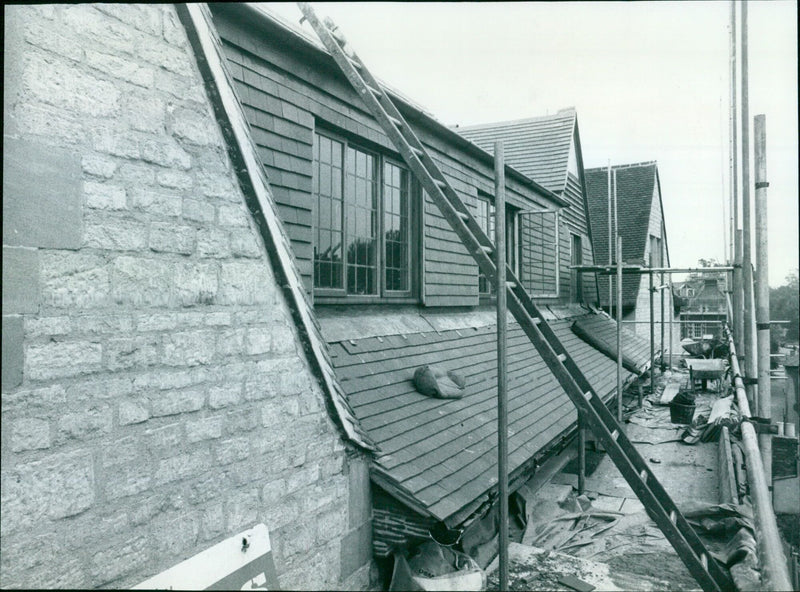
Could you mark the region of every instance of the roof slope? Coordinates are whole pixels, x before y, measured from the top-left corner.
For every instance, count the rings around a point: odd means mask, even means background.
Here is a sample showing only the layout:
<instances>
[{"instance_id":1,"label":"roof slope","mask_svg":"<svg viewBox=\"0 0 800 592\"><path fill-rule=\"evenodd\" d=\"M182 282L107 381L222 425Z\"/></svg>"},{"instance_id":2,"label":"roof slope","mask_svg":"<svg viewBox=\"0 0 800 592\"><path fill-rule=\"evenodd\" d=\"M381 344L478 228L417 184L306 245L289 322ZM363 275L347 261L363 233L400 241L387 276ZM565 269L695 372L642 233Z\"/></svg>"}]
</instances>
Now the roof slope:
<instances>
[{"instance_id":1,"label":"roof slope","mask_svg":"<svg viewBox=\"0 0 800 592\"><path fill-rule=\"evenodd\" d=\"M553 192L564 191L567 179L569 154L575 125L576 113L574 108L559 110L558 114L519 120L453 128L460 134L488 152L494 153L494 145L497 140L502 140L504 144L504 153L507 163Z\"/></svg>"},{"instance_id":2,"label":"roof slope","mask_svg":"<svg viewBox=\"0 0 800 592\"><path fill-rule=\"evenodd\" d=\"M491 490L497 484L496 463L496 334L494 325L337 341L330 344L335 371L361 424L384 453L373 464L373 479L409 506L445 522ZM509 470L511 474L566 431L576 420L576 410L517 323L509 323L508 343ZM550 321L554 331L597 392L604 398L616 387L616 363L576 336L570 329L574 318ZM413 371L423 364L434 364L463 374L467 383L463 399L441 400L418 394L412 382ZM624 379L633 376L625 370Z\"/></svg>"},{"instance_id":3,"label":"roof slope","mask_svg":"<svg viewBox=\"0 0 800 592\"><path fill-rule=\"evenodd\" d=\"M657 165L655 161L644 163L612 167L612 175L616 172L616 188L619 229L622 239L623 261L628 262L644 261L648 230L657 172ZM608 224L608 168L585 169L587 199L593 242L595 261L600 265L608 263L608 243L609 239ZM635 306L641 275L626 275L623 279L623 306ZM600 300L604 306L608 304L608 279L600 276Z\"/></svg>"}]
</instances>

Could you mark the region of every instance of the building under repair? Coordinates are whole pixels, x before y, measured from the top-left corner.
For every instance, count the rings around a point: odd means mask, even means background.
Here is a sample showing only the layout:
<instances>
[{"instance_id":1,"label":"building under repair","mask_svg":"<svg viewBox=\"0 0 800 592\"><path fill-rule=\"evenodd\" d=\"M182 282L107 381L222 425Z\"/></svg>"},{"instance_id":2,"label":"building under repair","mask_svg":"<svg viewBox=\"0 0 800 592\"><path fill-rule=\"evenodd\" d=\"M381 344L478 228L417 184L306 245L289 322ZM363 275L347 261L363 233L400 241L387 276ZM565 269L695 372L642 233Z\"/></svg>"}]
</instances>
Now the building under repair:
<instances>
[{"instance_id":1,"label":"building under repair","mask_svg":"<svg viewBox=\"0 0 800 592\"><path fill-rule=\"evenodd\" d=\"M578 463L576 490L558 500L585 512L587 449L607 452L666 537L692 578L704 589L728 589L734 582L719 555L708 551L616 421L647 401L696 390L687 370L680 380L654 379L654 359L664 365L664 349L638 329L618 329L609 295L605 219L592 215L590 176L584 172L576 112L461 130L448 128L407 97L373 79L362 62L307 11L320 38L253 5L34 5L6 10L4 136L2 519L0 587L275 586L292 589L402 589L441 574L441 566L420 568L431 548L471 558L464 575L485 577L505 554L507 503L518 520L511 534L520 543L535 541L534 510L565 465ZM636 230L643 238L627 272L670 265L656 167L649 162L648 211ZM490 143L506 140L508 163L499 174ZM731 460L727 474L737 483L735 506L745 485ZM506 477L498 478L498 442L505 447ZM223 547L234 566L213 563ZM508 438L498 440L498 421L506 419ZM507 335L496 313L508 306ZM674 314L670 290L659 305ZM646 292L646 274L630 282ZM507 282L497 283L496 268L505 269ZM498 377L498 355L507 367Z\"/></svg>"}]
</instances>

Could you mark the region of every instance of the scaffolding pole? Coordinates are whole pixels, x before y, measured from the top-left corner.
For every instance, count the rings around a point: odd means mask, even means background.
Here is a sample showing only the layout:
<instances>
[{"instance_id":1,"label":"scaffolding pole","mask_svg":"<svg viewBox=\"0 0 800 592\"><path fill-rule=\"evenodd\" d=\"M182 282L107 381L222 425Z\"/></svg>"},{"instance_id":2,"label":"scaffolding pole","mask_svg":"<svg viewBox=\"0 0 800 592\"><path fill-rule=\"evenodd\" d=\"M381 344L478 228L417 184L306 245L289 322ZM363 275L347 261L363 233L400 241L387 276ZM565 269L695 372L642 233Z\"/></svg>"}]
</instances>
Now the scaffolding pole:
<instances>
[{"instance_id":1,"label":"scaffolding pole","mask_svg":"<svg viewBox=\"0 0 800 592\"><path fill-rule=\"evenodd\" d=\"M649 280L649 291L650 325L650 392L654 394L655 388L654 373L655 369L654 358L655 334L654 328L655 320L654 301L655 291L653 277L653 273L652 272L648 274ZM640 407L641 405L641 398L642 396L640 392ZM651 252L650 256L652 261L653 255Z\"/></svg>"},{"instance_id":2,"label":"scaffolding pole","mask_svg":"<svg viewBox=\"0 0 800 592\"><path fill-rule=\"evenodd\" d=\"M617 408L617 421L621 428L623 427L622 419L623 413L622 378L621 326L622 316L622 237L617 234L616 239L617 275L617 333L616 337L617 353Z\"/></svg>"},{"instance_id":3,"label":"scaffolding pole","mask_svg":"<svg viewBox=\"0 0 800 592\"><path fill-rule=\"evenodd\" d=\"M660 278L660 282L661 286L659 287L660 293L659 295L660 299L660 311L661 315L660 328L660 364L661 372L663 373L665 369L664 348L665 343L664 340L664 318L665 314L664 297L664 273L661 271Z\"/></svg>"},{"instance_id":4,"label":"scaffolding pole","mask_svg":"<svg viewBox=\"0 0 800 592\"><path fill-rule=\"evenodd\" d=\"M730 123L730 183L731 201L730 214L731 218L729 239L731 243L729 264L735 260L736 246L736 232L738 228L738 181L737 138L738 125L737 118L737 73L736 50L736 0L731 0L730 7Z\"/></svg>"},{"instance_id":5,"label":"scaffolding pole","mask_svg":"<svg viewBox=\"0 0 800 592\"><path fill-rule=\"evenodd\" d=\"M507 389L506 381L507 351L507 306L505 240L505 183L504 150L502 141L497 141L495 145L495 240L496 266L497 340L498 432L498 478L500 510L499 541L499 582L500 590L508 590L508 468Z\"/></svg>"},{"instance_id":6,"label":"scaffolding pole","mask_svg":"<svg viewBox=\"0 0 800 592\"><path fill-rule=\"evenodd\" d=\"M767 208L767 189L766 134L766 126L765 115L761 114L754 117L754 151L755 193L755 225L757 276L757 307L756 311L757 331L758 387L760 417L771 421L770 347L770 298L768 280L768 231ZM767 482L771 483L772 436L768 433L760 433L759 440Z\"/></svg>"},{"instance_id":7,"label":"scaffolding pole","mask_svg":"<svg viewBox=\"0 0 800 592\"><path fill-rule=\"evenodd\" d=\"M611 183L612 179L610 160L609 159L608 164L607 180L608 186L608 261L609 267L613 264L614 240L615 235L612 231L612 187ZM613 278L609 278L609 308L608 313L612 316L613 288Z\"/></svg>"}]
</instances>

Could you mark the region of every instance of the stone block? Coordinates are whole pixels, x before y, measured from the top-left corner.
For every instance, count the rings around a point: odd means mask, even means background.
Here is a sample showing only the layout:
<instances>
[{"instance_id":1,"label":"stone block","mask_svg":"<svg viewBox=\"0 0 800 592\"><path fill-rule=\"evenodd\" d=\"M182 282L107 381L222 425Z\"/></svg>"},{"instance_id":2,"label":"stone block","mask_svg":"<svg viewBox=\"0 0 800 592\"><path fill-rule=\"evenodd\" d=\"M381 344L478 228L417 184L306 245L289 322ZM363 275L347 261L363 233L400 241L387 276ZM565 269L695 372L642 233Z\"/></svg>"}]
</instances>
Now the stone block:
<instances>
[{"instance_id":1,"label":"stone block","mask_svg":"<svg viewBox=\"0 0 800 592\"><path fill-rule=\"evenodd\" d=\"M142 493L151 489L152 483L152 478L149 467L149 462L144 458L140 463L129 465L115 466L113 470L106 473L103 487L106 499L110 501L133 495L137 495Z\"/></svg>"},{"instance_id":2,"label":"stone block","mask_svg":"<svg viewBox=\"0 0 800 592\"><path fill-rule=\"evenodd\" d=\"M162 33L165 40L169 43L178 47L183 47L187 44L185 31L174 10L166 10L163 16L163 29Z\"/></svg>"},{"instance_id":3,"label":"stone block","mask_svg":"<svg viewBox=\"0 0 800 592\"><path fill-rule=\"evenodd\" d=\"M3 314L37 313L40 301L39 280L39 256L37 250L23 247L9 247L3 246L2 292L2 302Z\"/></svg>"},{"instance_id":4,"label":"stone block","mask_svg":"<svg viewBox=\"0 0 800 592\"><path fill-rule=\"evenodd\" d=\"M261 490L261 502L266 505L275 505L286 493L286 481L283 479L276 479L265 484Z\"/></svg>"},{"instance_id":5,"label":"stone block","mask_svg":"<svg viewBox=\"0 0 800 592\"><path fill-rule=\"evenodd\" d=\"M115 581L127 575L138 575L145 566L149 560L148 545L147 540L143 537L135 537L122 543L107 547L103 547L92 553L89 569L93 587L102 588Z\"/></svg>"},{"instance_id":6,"label":"stone block","mask_svg":"<svg viewBox=\"0 0 800 592\"><path fill-rule=\"evenodd\" d=\"M315 516L316 530L316 541L318 545L337 539L340 539L347 529L347 509L335 504L325 509Z\"/></svg>"},{"instance_id":7,"label":"stone block","mask_svg":"<svg viewBox=\"0 0 800 592\"><path fill-rule=\"evenodd\" d=\"M79 514L92 506L95 500L95 480L92 455L85 451L77 451L66 454L55 454L44 459L25 464L3 468L3 477L4 489L2 502L3 510L0 517L4 537L21 528L29 527L40 523L45 519L55 520Z\"/></svg>"},{"instance_id":8,"label":"stone block","mask_svg":"<svg viewBox=\"0 0 800 592\"><path fill-rule=\"evenodd\" d=\"M23 353L24 335L23 317L19 316L12 316L2 315L2 392L9 391L22 384L24 369L24 357ZM6 402L4 397L4 407Z\"/></svg>"},{"instance_id":9,"label":"stone block","mask_svg":"<svg viewBox=\"0 0 800 592\"><path fill-rule=\"evenodd\" d=\"M351 530L342 538L341 545L341 572L342 578L347 578L356 571L369 564L372 558L372 527L370 523L365 523L358 528Z\"/></svg>"},{"instance_id":10,"label":"stone block","mask_svg":"<svg viewBox=\"0 0 800 592\"><path fill-rule=\"evenodd\" d=\"M150 227L149 245L151 250L158 252L168 252L188 255L194 253L195 241L195 230L191 227L172 224L154 223Z\"/></svg>"},{"instance_id":11,"label":"stone block","mask_svg":"<svg viewBox=\"0 0 800 592\"><path fill-rule=\"evenodd\" d=\"M249 228L249 217L243 204L236 204L234 205L220 205L218 209L219 221L219 225L238 228ZM253 232L241 230L237 232Z\"/></svg>"},{"instance_id":12,"label":"stone block","mask_svg":"<svg viewBox=\"0 0 800 592\"><path fill-rule=\"evenodd\" d=\"M272 329L275 327L255 327L247 330L246 348L246 352L251 355L263 354L269 352L271 348L272 336Z\"/></svg>"},{"instance_id":13,"label":"stone block","mask_svg":"<svg viewBox=\"0 0 800 592\"><path fill-rule=\"evenodd\" d=\"M95 151L119 157L131 159L138 159L140 156L139 144L137 139L126 134L120 134L118 130L102 127L104 128L93 128L91 133L92 139L92 145Z\"/></svg>"},{"instance_id":14,"label":"stone block","mask_svg":"<svg viewBox=\"0 0 800 592\"><path fill-rule=\"evenodd\" d=\"M70 318L65 316L53 317L35 317L27 316L25 319L25 335L30 338L56 336L65 335L71 332L71 323Z\"/></svg>"},{"instance_id":15,"label":"stone block","mask_svg":"<svg viewBox=\"0 0 800 592\"><path fill-rule=\"evenodd\" d=\"M31 141L3 136L3 241L5 245L73 249L81 247L82 227L81 161L78 155L68 150Z\"/></svg>"},{"instance_id":16,"label":"stone block","mask_svg":"<svg viewBox=\"0 0 800 592\"><path fill-rule=\"evenodd\" d=\"M214 358L215 348L215 336L213 331L194 331L175 333L164 336L164 363L171 366L192 366L209 363Z\"/></svg>"},{"instance_id":17,"label":"stone block","mask_svg":"<svg viewBox=\"0 0 800 592\"><path fill-rule=\"evenodd\" d=\"M253 413L252 409L246 409L229 411L225 416L224 425L224 433L228 435L234 435L253 430L260 425L260 419L257 413Z\"/></svg>"},{"instance_id":18,"label":"stone block","mask_svg":"<svg viewBox=\"0 0 800 592\"><path fill-rule=\"evenodd\" d=\"M226 532L225 521L225 515L224 508L222 503L215 503L204 509L201 520L201 529L202 537L206 540L216 538Z\"/></svg>"},{"instance_id":19,"label":"stone block","mask_svg":"<svg viewBox=\"0 0 800 592\"><path fill-rule=\"evenodd\" d=\"M49 448L51 444L50 429L50 425L47 420L35 418L21 418L14 421L12 425L11 443L12 451L17 452L28 450L45 449Z\"/></svg>"},{"instance_id":20,"label":"stone block","mask_svg":"<svg viewBox=\"0 0 800 592\"><path fill-rule=\"evenodd\" d=\"M231 313L227 312L215 312L213 313L209 313L205 315L204 324L208 326L220 327L223 326L230 326L232 321Z\"/></svg>"},{"instance_id":21,"label":"stone block","mask_svg":"<svg viewBox=\"0 0 800 592\"><path fill-rule=\"evenodd\" d=\"M372 517L371 492L368 462L362 458L351 458L348 463L348 489L349 493L348 510L348 524L350 528L357 528L370 521Z\"/></svg>"},{"instance_id":22,"label":"stone block","mask_svg":"<svg viewBox=\"0 0 800 592\"><path fill-rule=\"evenodd\" d=\"M140 143L140 155L143 160L167 168L177 168L183 170L188 170L191 166L191 156L174 141L166 141L160 138L156 139L154 138L145 140Z\"/></svg>"},{"instance_id":23,"label":"stone block","mask_svg":"<svg viewBox=\"0 0 800 592\"><path fill-rule=\"evenodd\" d=\"M272 293L276 289L273 276L266 262L257 261L251 262L235 262L226 262L221 264L221 274L220 289L218 295L218 304L225 304L246 305L270 303Z\"/></svg>"},{"instance_id":24,"label":"stone block","mask_svg":"<svg viewBox=\"0 0 800 592\"><path fill-rule=\"evenodd\" d=\"M193 109L175 108L170 111L170 121L172 134L179 139L200 146L221 146L221 139L216 123L207 112Z\"/></svg>"},{"instance_id":25,"label":"stone block","mask_svg":"<svg viewBox=\"0 0 800 592\"><path fill-rule=\"evenodd\" d=\"M172 415L196 411L202 408L205 402L205 394L200 390L189 389L191 390L173 391L175 390L166 391L152 395L151 399L152 417L158 417Z\"/></svg>"},{"instance_id":26,"label":"stone block","mask_svg":"<svg viewBox=\"0 0 800 592\"><path fill-rule=\"evenodd\" d=\"M227 231L216 228L203 228L198 231L197 240L197 249L198 253L201 257L216 258L227 258L231 256L230 235Z\"/></svg>"},{"instance_id":27,"label":"stone block","mask_svg":"<svg viewBox=\"0 0 800 592\"><path fill-rule=\"evenodd\" d=\"M95 214L85 216L84 245L88 247L118 251L140 251L147 248L147 228L145 224L128 219L117 218L106 215Z\"/></svg>"},{"instance_id":28,"label":"stone block","mask_svg":"<svg viewBox=\"0 0 800 592\"><path fill-rule=\"evenodd\" d=\"M143 401L126 399L119 402L118 417L118 421L121 426L142 423L150 418L150 413L146 405Z\"/></svg>"},{"instance_id":29,"label":"stone block","mask_svg":"<svg viewBox=\"0 0 800 592\"><path fill-rule=\"evenodd\" d=\"M85 44L96 43L125 54L133 54L136 48L136 42L141 39L142 35L129 26L109 18L95 9L85 5L74 5L63 9L64 24L70 29L81 32Z\"/></svg>"},{"instance_id":30,"label":"stone block","mask_svg":"<svg viewBox=\"0 0 800 592\"><path fill-rule=\"evenodd\" d=\"M32 380L41 380L79 375L100 370L102 360L102 346L98 343L94 343L87 341L74 341L70 342L54 342L28 345L25 351L25 375Z\"/></svg>"},{"instance_id":31,"label":"stone block","mask_svg":"<svg viewBox=\"0 0 800 592\"><path fill-rule=\"evenodd\" d=\"M24 39L30 44L74 61L81 61L83 55L83 51L79 43L55 32L51 26L46 26L34 19L30 19L25 21Z\"/></svg>"},{"instance_id":32,"label":"stone block","mask_svg":"<svg viewBox=\"0 0 800 592\"><path fill-rule=\"evenodd\" d=\"M141 197L141 190L154 186L157 171L161 170L160 167L138 161L121 163L115 177L115 181L126 186L132 195L132 204L141 209L141 201L147 201L148 197ZM158 209L156 202L147 214L158 213L164 213ZM154 203L158 200L153 199Z\"/></svg>"},{"instance_id":33,"label":"stone block","mask_svg":"<svg viewBox=\"0 0 800 592\"><path fill-rule=\"evenodd\" d=\"M57 441L62 442L73 439L83 440L98 435L111 433L113 420L111 408L106 406L94 406L82 411L64 414L60 417L57 424Z\"/></svg>"},{"instance_id":34,"label":"stone block","mask_svg":"<svg viewBox=\"0 0 800 592\"><path fill-rule=\"evenodd\" d=\"M181 196L174 193L167 193L144 190L134 190L132 195L134 208L141 210L150 214L159 214L165 216L181 216Z\"/></svg>"},{"instance_id":35,"label":"stone block","mask_svg":"<svg viewBox=\"0 0 800 592\"><path fill-rule=\"evenodd\" d=\"M271 352L277 355L294 354L297 350L297 338L292 328L286 325L278 324L272 327L271 344Z\"/></svg>"},{"instance_id":36,"label":"stone block","mask_svg":"<svg viewBox=\"0 0 800 592\"><path fill-rule=\"evenodd\" d=\"M111 159L98 154L87 153L82 155L82 169L85 174L105 179L112 178L117 169L117 164Z\"/></svg>"},{"instance_id":37,"label":"stone block","mask_svg":"<svg viewBox=\"0 0 800 592\"><path fill-rule=\"evenodd\" d=\"M186 52L176 48L164 42L150 42L149 40L138 47L137 55L152 64L163 68L180 76L189 77L193 75L194 71L189 56Z\"/></svg>"},{"instance_id":38,"label":"stone block","mask_svg":"<svg viewBox=\"0 0 800 592\"><path fill-rule=\"evenodd\" d=\"M106 345L106 365L108 369L114 371L151 366L157 364L160 359L159 349L160 341L156 336L138 336L130 338L109 339Z\"/></svg>"},{"instance_id":39,"label":"stone block","mask_svg":"<svg viewBox=\"0 0 800 592\"><path fill-rule=\"evenodd\" d=\"M134 321L132 316L123 313L113 314L104 313L95 315L88 314L76 315L71 320L74 336L87 334L94 335L110 335L131 334L134 330Z\"/></svg>"},{"instance_id":40,"label":"stone block","mask_svg":"<svg viewBox=\"0 0 800 592\"><path fill-rule=\"evenodd\" d=\"M186 172L171 170L160 170L156 176L158 184L164 187L180 190L190 190L194 184L194 176Z\"/></svg>"},{"instance_id":41,"label":"stone block","mask_svg":"<svg viewBox=\"0 0 800 592\"><path fill-rule=\"evenodd\" d=\"M160 514L154 518L150 527L151 537L150 541L155 551L160 558L171 557L178 559L187 551L196 547L199 536L200 526L200 516L195 513L188 513L184 510ZM173 559L165 568L177 562Z\"/></svg>"},{"instance_id":42,"label":"stone block","mask_svg":"<svg viewBox=\"0 0 800 592\"><path fill-rule=\"evenodd\" d=\"M46 304L57 308L78 309L99 307L107 304L110 293L110 276L107 263L103 257L71 252L40 252L40 270L42 301Z\"/></svg>"},{"instance_id":43,"label":"stone block","mask_svg":"<svg viewBox=\"0 0 800 592\"><path fill-rule=\"evenodd\" d=\"M241 204L243 200L242 194L229 173L218 173L200 172L197 178L199 188L203 195L207 197L214 197Z\"/></svg>"},{"instance_id":44,"label":"stone block","mask_svg":"<svg viewBox=\"0 0 800 592\"><path fill-rule=\"evenodd\" d=\"M212 461L209 450L198 450L193 452L179 455L174 457L161 460L158 464L155 476L155 480L156 484L160 485L177 480L181 480L187 478L200 476L212 467Z\"/></svg>"},{"instance_id":45,"label":"stone block","mask_svg":"<svg viewBox=\"0 0 800 592\"><path fill-rule=\"evenodd\" d=\"M24 92L33 100L63 108L71 112L93 117L111 117L119 114L120 90L111 82L99 79L88 73L79 69L70 67L61 60L50 56L44 56L31 52L23 55L23 70L21 83Z\"/></svg>"},{"instance_id":46,"label":"stone block","mask_svg":"<svg viewBox=\"0 0 800 592\"><path fill-rule=\"evenodd\" d=\"M228 532L236 532L252 526L257 522L259 503L258 490L252 490L250 491L240 491L231 496L227 503L227 528Z\"/></svg>"},{"instance_id":47,"label":"stone block","mask_svg":"<svg viewBox=\"0 0 800 592\"><path fill-rule=\"evenodd\" d=\"M219 465L227 465L239 461L247 459L250 454L250 445L247 437L239 437L220 441L214 446L216 459Z\"/></svg>"},{"instance_id":48,"label":"stone block","mask_svg":"<svg viewBox=\"0 0 800 592\"><path fill-rule=\"evenodd\" d=\"M148 313L137 317L137 331L141 332L150 331L161 331L174 329L177 324L177 316L173 313Z\"/></svg>"},{"instance_id":49,"label":"stone block","mask_svg":"<svg viewBox=\"0 0 800 592\"><path fill-rule=\"evenodd\" d=\"M230 406L236 405L242 401L242 384L227 384L225 385L209 387L209 407L213 409L218 409Z\"/></svg>"},{"instance_id":50,"label":"stone block","mask_svg":"<svg viewBox=\"0 0 800 592\"><path fill-rule=\"evenodd\" d=\"M125 189L119 186L91 181L86 181L84 184L84 191L87 207L94 209L119 210L123 210L127 209L127 198Z\"/></svg>"},{"instance_id":51,"label":"stone block","mask_svg":"<svg viewBox=\"0 0 800 592\"><path fill-rule=\"evenodd\" d=\"M52 143L55 139L65 145L84 144L91 135L86 128L83 121L78 115L62 109L40 104L18 103L12 112L14 117L7 118L9 127L15 123L19 128L25 130L26 134L39 137L44 141Z\"/></svg>"},{"instance_id":52,"label":"stone block","mask_svg":"<svg viewBox=\"0 0 800 592\"><path fill-rule=\"evenodd\" d=\"M137 306L143 306L164 307L169 305L172 283L174 279L173 266L167 262L157 259L147 259L135 257L121 256L114 261L111 272L111 291L114 301L118 304Z\"/></svg>"},{"instance_id":53,"label":"stone block","mask_svg":"<svg viewBox=\"0 0 800 592\"><path fill-rule=\"evenodd\" d=\"M147 430L145 434L147 442L147 448L154 456L173 456L178 453L184 437L183 428L182 423L173 423L158 428Z\"/></svg>"},{"instance_id":54,"label":"stone block","mask_svg":"<svg viewBox=\"0 0 800 592\"><path fill-rule=\"evenodd\" d=\"M199 222L214 222L216 214L214 206L206 201L184 197L182 205L182 214L184 219ZM205 239L208 243L208 238Z\"/></svg>"},{"instance_id":55,"label":"stone block","mask_svg":"<svg viewBox=\"0 0 800 592\"><path fill-rule=\"evenodd\" d=\"M307 522L297 523L292 525L292 533L283 539L283 553L284 559L288 559L297 554L305 553L314 548L315 542L315 524L313 520L307 519Z\"/></svg>"},{"instance_id":56,"label":"stone block","mask_svg":"<svg viewBox=\"0 0 800 592\"><path fill-rule=\"evenodd\" d=\"M132 128L136 130L156 134L164 134L166 125L166 103L151 91L142 92L127 93L123 99L122 114L129 121Z\"/></svg>"},{"instance_id":57,"label":"stone block","mask_svg":"<svg viewBox=\"0 0 800 592\"><path fill-rule=\"evenodd\" d=\"M66 392L63 386L59 385L54 385L43 388L28 390L21 390L11 393L3 394L2 405L4 411L15 410L19 410L29 412L33 410L51 410L63 406L66 401ZM3 347L5 347L6 342L10 335L7 334L5 325L3 325ZM5 377L7 367L4 353L3 362L3 376Z\"/></svg>"},{"instance_id":58,"label":"stone block","mask_svg":"<svg viewBox=\"0 0 800 592\"><path fill-rule=\"evenodd\" d=\"M188 262L177 265L175 272L175 302L181 306L207 305L215 302L218 291L218 275L216 263L205 263ZM202 322L203 318L201 315L197 320Z\"/></svg>"},{"instance_id":59,"label":"stone block","mask_svg":"<svg viewBox=\"0 0 800 592\"><path fill-rule=\"evenodd\" d=\"M141 87L150 88L154 85L154 81L155 70L153 67L143 66L132 60L126 59L87 48L86 51L86 63L91 67L111 76Z\"/></svg>"},{"instance_id":60,"label":"stone block","mask_svg":"<svg viewBox=\"0 0 800 592\"><path fill-rule=\"evenodd\" d=\"M98 4L96 6L97 10L106 14L110 17L120 21L150 35L156 36L160 36L162 32L162 19L161 11L154 7L145 5L123 4L115 5Z\"/></svg>"},{"instance_id":61,"label":"stone block","mask_svg":"<svg viewBox=\"0 0 800 592\"><path fill-rule=\"evenodd\" d=\"M219 416L213 416L195 420L191 420L187 421L185 426L187 442L192 443L207 440L220 438L222 435L223 417Z\"/></svg>"}]
</instances>

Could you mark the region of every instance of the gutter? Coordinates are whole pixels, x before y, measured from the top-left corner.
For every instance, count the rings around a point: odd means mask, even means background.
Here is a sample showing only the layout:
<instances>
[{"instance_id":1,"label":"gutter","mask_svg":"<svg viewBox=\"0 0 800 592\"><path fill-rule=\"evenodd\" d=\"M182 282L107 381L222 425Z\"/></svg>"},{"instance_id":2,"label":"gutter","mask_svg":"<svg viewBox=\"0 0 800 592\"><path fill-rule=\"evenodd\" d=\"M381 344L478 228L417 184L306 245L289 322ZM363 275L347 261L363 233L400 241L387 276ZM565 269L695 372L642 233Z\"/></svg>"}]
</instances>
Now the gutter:
<instances>
[{"instance_id":1,"label":"gutter","mask_svg":"<svg viewBox=\"0 0 800 592\"><path fill-rule=\"evenodd\" d=\"M215 4L211 5L214 12L225 10L235 12L246 21L279 28L290 37L291 41L316 54L320 58L332 63L331 70L338 75L342 74L335 65L329 52L314 38L284 19L252 4ZM452 144L487 164L490 168L494 168L494 156L440 122L420 107L381 81L382 88L391 95L393 101L406 118L430 130ZM532 188L543 197L551 201L559 208L571 207L569 203L558 195L507 164L506 174L521 184Z\"/></svg>"},{"instance_id":2,"label":"gutter","mask_svg":"<svg viewBox=\"0 0 800 592\"><path fill-rule=\"evenodd\" d=\"M729 357L735 389L736 398L741 418L742 441L747 465L747 477L750 496L753 503L757 544L757 552L763 590L792 591L792 586L789 577L788 568L772 505L772 498L766 478L760 451L758 445L758 437L752 421L748 402L731 331L726 328L729 342ZM727 294L728 314L732 316L731 298Z\"/></svg>"}]
</instances>

